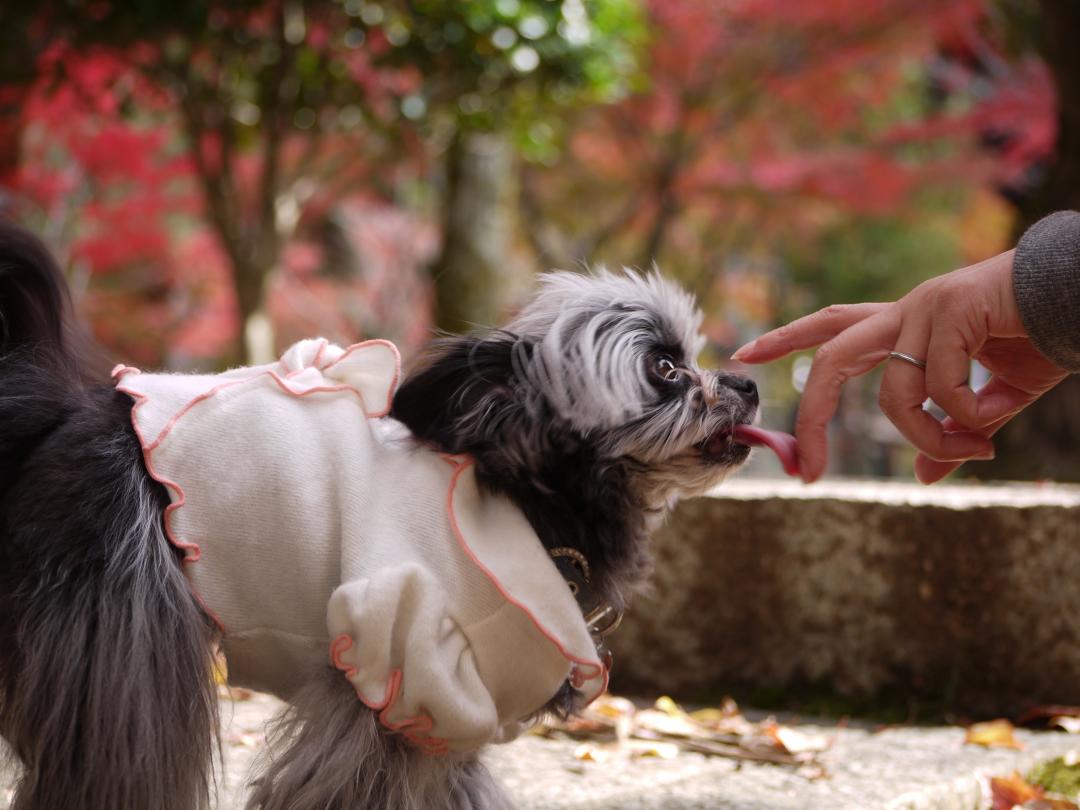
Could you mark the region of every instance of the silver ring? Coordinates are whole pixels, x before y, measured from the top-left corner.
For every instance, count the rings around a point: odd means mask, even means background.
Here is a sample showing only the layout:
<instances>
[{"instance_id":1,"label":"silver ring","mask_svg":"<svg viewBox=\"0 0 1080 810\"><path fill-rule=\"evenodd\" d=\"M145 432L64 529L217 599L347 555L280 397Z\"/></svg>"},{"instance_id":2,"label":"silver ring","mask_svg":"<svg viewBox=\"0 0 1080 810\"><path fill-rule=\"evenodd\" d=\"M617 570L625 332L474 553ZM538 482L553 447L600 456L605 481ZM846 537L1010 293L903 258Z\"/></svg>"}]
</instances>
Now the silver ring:
<instances>
[{"instance_id":1,"label":"silver ring","mask_svg":"<svg viewBox=\"0 0 1080 810\"><path fill-rule=\"evenodd\" d=\"M889 351L889 358L899 359L917 367L923 370L927 367L925 362L905 353L896 351Z\"/></svg>"}]
</instances>

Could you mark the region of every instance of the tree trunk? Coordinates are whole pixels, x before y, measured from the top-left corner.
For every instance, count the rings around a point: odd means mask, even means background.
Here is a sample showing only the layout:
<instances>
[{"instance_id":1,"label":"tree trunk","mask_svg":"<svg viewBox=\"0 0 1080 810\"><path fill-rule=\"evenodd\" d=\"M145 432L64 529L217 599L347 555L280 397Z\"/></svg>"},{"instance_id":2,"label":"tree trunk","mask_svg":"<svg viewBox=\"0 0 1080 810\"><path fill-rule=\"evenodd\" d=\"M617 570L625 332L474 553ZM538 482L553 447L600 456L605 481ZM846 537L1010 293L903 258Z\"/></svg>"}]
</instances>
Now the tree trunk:
<instances>
[{"instance_id":1,"label":"tree trunk","mask_svg":"<svg viewBox=\"0 0 1080 810\"><path fill-rule=\"evenodd\" d=\"M1042 0L1043 53L1053 75L1058 95L1058 135L1054 162L1048 166L1043 184L1021 203L1017 237L1031 224L1047 214L1064 209L1080 209L1080 50L1075 43L1076 32L1080 30L1080 5L1073 0ZM1080 376L1074 375L1016 417L995 439L997 453L994 461L968 464L963 472L982 478L1018 480L1023 479L1050 479L1080 483Z\"/></svg>"},{"instance_id":2,"label":"tree trunk","mask_svg":"<svg viewBox=\"0 0 1080 810\"><path fill-rule=\"evenodd\" d=\"M263 223L264 234L257 238L258 243L246 250L242 248L235 253L233 273L238 305L239 326L234 352L244 365L256 365L271 362L275 359L274 330L265 309L265 291L267 279L275 267L280 253L280 246L273 222Z\"/></svg>"},{"instance_id":3,"label":"tree trunk","mask_svg":"<svg viewBox=\"0 0 1080 810\"><path fill-rule=\"evenodd\" d=\"M444 201L444 239L441 254L433 269L436 297L436 323L440 329L455 333L468 331L476 326L489 326L498 323L510 302L518 280L509 260L513 205L515 201L516 163L512 146L507 136L501 133L480 133L460 132L451 144L447 158L447 189Z\"/></svg>"},{"instance_id":4,"label":"tree trunk","mask_svg":"<svg viewBox=\"0 0 1080 810\"><path fill-rule=\"evenodd\" d=\"M679 212L679 204L674 190L674 186L679 174L681 163L682 143L680 138L674 141L670 156L658 175L655 185L655 193L657 209L649 234L645 242L643 253L639 259L639 266L645 269L659 263L669 230Z\"/></svg>"},{"instance_id":5,"label":"tree trunk","mask_svg":"<svg viewBox=\"0 0 1080 810\"><path fill-rule=\"evenodd\" d=\"M1080 5L1071 0L1041 0L1043 55L1052 73L1058 96L1058 131L1054 162L1047 169L1041 186L1021 202L1017 237L1031 224L1049 213L1065 209L1080 209L1080 50L1076 46L1076 35L1080 28Z\"/></svg>"},{"instance_id":6,"label":"tree trunk","mask_svg":"<svg viewBox=\"0 0 1080 810\"><path fill-rule=\"evenodd\" d=\"M24 87L14 87L9 90L8 103L0 103L0 209L5 208L10 201L2 187L13 183L20 162L21 144L24 121L21 112L24 100L28 94Z\"/></svg>"}]
</instances>

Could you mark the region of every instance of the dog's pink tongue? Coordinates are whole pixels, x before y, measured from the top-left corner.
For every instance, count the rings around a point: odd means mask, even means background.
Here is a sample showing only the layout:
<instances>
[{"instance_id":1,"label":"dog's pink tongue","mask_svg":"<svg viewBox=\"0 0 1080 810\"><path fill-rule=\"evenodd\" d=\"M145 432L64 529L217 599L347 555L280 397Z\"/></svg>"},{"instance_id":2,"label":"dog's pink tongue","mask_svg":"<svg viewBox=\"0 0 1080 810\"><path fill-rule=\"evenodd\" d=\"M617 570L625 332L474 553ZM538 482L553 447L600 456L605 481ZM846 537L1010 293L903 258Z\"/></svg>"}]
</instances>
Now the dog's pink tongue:
<instances>
[{"instance_id":1,"label":"dog's pink tongue","mask_svg":"<svg viewBox=\"0 0 1080 810\"><path fill-rule=\"evenodd\" d=\"M795 476L799 475L799 469L796 438L790 434L778 431L768 430L745 424L739 424L734 427L732 435L735 441L750 446L766 446L777 455L787 475Z\"/></svg>"}]
</instances>

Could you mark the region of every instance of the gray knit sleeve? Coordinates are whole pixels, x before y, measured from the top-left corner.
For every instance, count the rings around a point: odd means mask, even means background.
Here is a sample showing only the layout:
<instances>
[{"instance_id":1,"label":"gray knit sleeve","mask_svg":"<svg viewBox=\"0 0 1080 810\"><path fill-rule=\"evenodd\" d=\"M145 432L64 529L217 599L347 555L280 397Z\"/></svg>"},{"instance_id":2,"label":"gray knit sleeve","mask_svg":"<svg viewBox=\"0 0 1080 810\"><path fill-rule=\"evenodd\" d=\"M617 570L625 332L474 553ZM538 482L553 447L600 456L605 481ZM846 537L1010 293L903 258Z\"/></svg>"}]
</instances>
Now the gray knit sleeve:
<instances>
[{"instance_id":1,"label":"gray knit sleeve","mask_svg":"<svg viewBox=\"0 0 1080 810\"><path fill-rule=\"evenodd\" d=\"M1023 323L1035 347L1056 365L1071 372L1080 372L1080 212L1062 211L1043 218L1028 229L1019 242L1014 255L1013 276L1015 295Z\"/></svg>"}]
</instances>

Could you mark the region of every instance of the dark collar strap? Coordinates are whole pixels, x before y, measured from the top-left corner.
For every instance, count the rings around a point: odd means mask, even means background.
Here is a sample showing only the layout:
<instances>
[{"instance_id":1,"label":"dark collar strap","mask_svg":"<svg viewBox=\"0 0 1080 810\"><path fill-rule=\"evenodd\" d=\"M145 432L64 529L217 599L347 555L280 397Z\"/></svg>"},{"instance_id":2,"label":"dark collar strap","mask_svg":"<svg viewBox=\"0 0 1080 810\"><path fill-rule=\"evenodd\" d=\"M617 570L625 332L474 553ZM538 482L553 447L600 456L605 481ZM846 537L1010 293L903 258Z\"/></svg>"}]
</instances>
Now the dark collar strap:
<instances>
[{"instance_id":1,"label":"dark collar strap","mask_svg":"<svg viewBox=\"0 0 1080 810\"><path fill-rule=\"evenodd\" d=\"M624 613L605 601L592 589L590 581L590 568L584 556L575 549L562 547L549 550L552 559L573 594L590 632L597 641L615 631L621 622Z\"/></svg>"}]
</instances>

